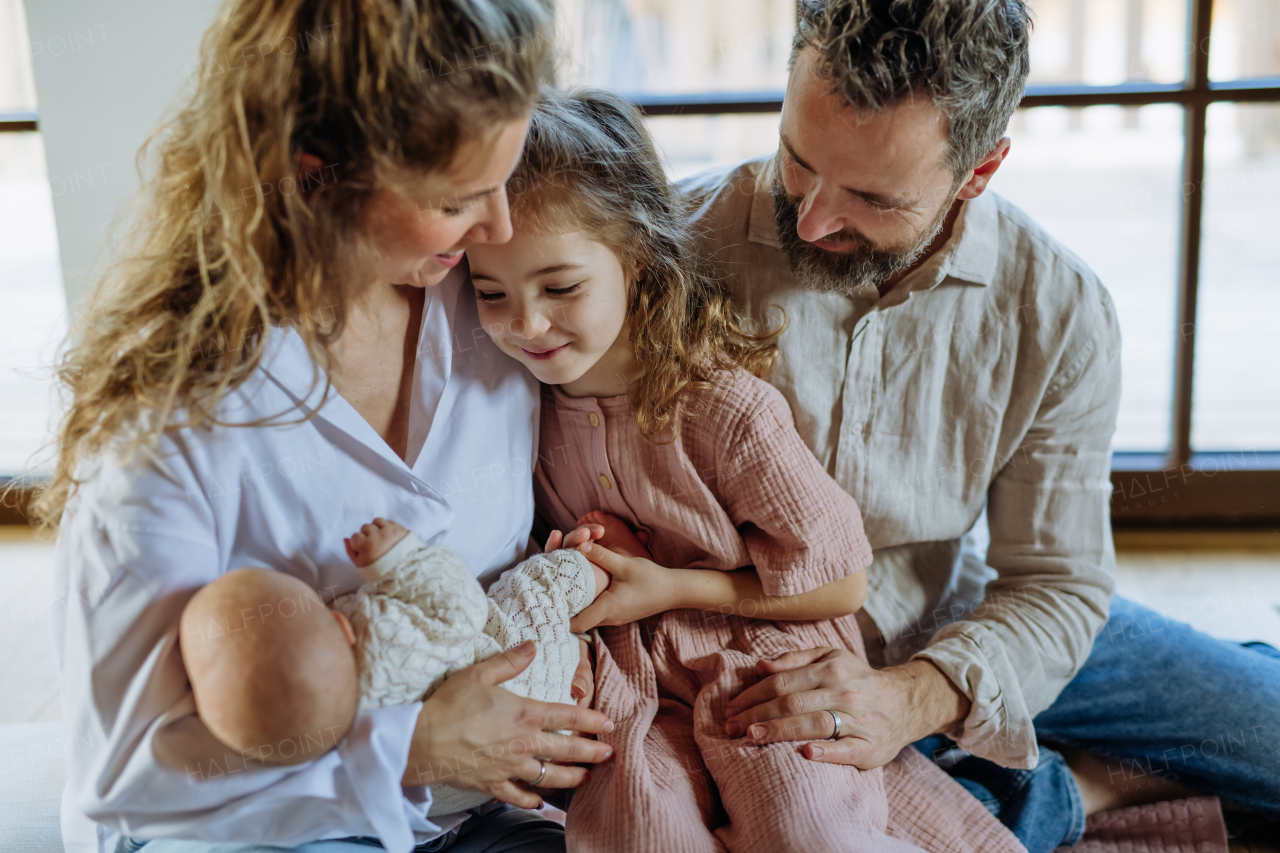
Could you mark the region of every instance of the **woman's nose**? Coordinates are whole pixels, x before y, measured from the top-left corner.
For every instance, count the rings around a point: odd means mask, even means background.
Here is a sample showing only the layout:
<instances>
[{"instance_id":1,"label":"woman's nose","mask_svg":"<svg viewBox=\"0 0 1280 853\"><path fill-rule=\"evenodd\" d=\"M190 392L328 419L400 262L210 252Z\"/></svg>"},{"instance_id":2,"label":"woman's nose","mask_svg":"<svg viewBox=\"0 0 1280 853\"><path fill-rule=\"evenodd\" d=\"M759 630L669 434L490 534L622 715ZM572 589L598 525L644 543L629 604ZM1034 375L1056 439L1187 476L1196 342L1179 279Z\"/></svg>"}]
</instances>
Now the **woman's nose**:
<instances>
[{"instance_id":1,"label":"woman's nose","mask_svg":"<svg viewBox=\"0 0 1280 853\"><path fill-rule=\"evenodd\" d=\"M509 205L505 186L488 196L482 209L481 216L472 227L471 234L472 242L501 244L509 241L513 234Z\"/></svg>"}]
</instances>

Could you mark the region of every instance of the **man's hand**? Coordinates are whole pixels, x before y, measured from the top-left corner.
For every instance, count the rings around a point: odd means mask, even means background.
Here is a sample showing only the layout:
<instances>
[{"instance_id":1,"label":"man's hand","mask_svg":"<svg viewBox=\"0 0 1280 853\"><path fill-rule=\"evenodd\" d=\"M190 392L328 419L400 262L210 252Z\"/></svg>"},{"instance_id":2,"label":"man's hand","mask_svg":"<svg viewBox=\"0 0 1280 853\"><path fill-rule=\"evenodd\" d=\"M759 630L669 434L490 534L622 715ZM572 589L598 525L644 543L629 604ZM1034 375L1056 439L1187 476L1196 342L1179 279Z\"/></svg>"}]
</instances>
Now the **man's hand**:
<instances>
[{"instance_id":1,"label":"man's hand","mask_svg":"<svg viewBox=\"0 0 1280 853\"><path fill-rule=\"evenodd\" d=\"M809 759L826 763L847 764L866 770L886 765L907 745L936 732L944 730L968 714L970 702L941 671L925 658L877 671L853 653L842 649L821 648L785 654L773 661L759 661L756 671L768 677L733 698L727 709L726 732L731 738L745 735L757 744L810 740L803 752ZM829 709L841 715L841 738L827 742L835 728Z\"/></svg>"},{"instance_id":2,"label":"man's hand","mask_svg":"<svg viewBox=\"0 0 1280 853\"><path fill-rule=\"evenodd\" d=\"M594 543L582 544L579 549L591 562L598 565L611 576L610 585L592 603L571 620L570 629L575 632L583 632L599 625L624 625L679 606L677 599L679 586L672 570L660 566L648 559L622 556Z\"/></svg>"}]
</instances>

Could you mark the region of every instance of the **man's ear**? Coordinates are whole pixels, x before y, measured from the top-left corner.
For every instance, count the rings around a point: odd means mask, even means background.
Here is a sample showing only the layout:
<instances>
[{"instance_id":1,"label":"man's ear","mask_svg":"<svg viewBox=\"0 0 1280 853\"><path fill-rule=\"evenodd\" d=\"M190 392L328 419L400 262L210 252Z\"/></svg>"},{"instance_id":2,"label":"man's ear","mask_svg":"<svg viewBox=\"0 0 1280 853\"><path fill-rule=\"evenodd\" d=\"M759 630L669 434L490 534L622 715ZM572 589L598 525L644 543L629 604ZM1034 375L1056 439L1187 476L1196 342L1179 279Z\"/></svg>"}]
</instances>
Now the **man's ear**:
<instances>
[{"instance_id":1,"label":"man's ear","mask_svg":"<svg viewBox=\"0 0 1280 853\"><path fill-rule=\"evenodd\" d=\"M1010 137L1002 137L994 149L982 158L974 168L968 180L961 188L955 197L960 200L968 200L978 197L983 192L1009 152L1011 145Z\"/></svg>"}]
</instances>

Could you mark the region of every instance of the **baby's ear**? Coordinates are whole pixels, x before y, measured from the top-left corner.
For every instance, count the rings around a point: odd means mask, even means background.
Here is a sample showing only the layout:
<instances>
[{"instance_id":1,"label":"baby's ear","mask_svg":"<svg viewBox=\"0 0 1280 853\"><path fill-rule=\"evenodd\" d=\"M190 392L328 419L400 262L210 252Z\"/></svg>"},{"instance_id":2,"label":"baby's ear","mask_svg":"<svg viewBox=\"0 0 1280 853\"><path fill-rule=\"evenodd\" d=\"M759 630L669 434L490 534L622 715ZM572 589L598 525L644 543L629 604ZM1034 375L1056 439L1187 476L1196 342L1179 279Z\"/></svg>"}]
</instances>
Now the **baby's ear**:
<instances>
[{"instance_id":1,"label":"baby's ear","mask_svg":"<svg viewBox=\"0 0 1280 853\"><path fill-rule=\"evenodd\" d=\"M353 627L347 617L339 611L335 610L331 610L331 612L341 628L347 640L349 645L354 646L357 641Z\"/></svg>"}]
</instances>

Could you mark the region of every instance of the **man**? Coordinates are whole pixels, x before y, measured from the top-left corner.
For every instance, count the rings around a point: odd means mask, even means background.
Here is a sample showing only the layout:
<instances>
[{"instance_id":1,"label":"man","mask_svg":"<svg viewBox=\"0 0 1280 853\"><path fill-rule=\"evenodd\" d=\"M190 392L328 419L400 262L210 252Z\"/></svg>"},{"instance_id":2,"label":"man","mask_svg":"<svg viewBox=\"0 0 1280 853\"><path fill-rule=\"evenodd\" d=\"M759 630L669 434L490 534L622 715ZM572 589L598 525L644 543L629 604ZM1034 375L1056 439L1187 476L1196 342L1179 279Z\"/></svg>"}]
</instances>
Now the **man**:
<instances>
[{"instance_id":1,"label":"man","mask_svg":"<svg viewBox=\"0 0 1280 853\"><path fill-rule=\"evenodd\" d=\"M803 747L810 759L877 768L914 742L991 808L1033 853L1079 840L1088 812L1208 791L1249 809L1280 817L1280 760L1264 734L1280 731L1280 652L1217 641L1113 595L1114 552L1109 528L1109 448L1120 395L1120 334L1109 294L1087 267L1008 202L983 192L1011 148L1003 133L1023 91L1028 68L1029 18L1023 0L802 0L776 156L690 179L684 186L707 251L744 314L768 326L788 316L773 382L790 401L800 433L823 465L859 501L876 554L862 625L873 667L846 651L820 649L759 664L765 679L731 704L728 731L764 742L840 738ZM985 557L965 542L990 530Z\"/></svg>"}]
</instances>

